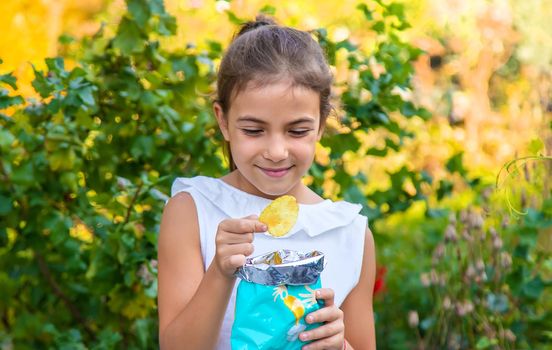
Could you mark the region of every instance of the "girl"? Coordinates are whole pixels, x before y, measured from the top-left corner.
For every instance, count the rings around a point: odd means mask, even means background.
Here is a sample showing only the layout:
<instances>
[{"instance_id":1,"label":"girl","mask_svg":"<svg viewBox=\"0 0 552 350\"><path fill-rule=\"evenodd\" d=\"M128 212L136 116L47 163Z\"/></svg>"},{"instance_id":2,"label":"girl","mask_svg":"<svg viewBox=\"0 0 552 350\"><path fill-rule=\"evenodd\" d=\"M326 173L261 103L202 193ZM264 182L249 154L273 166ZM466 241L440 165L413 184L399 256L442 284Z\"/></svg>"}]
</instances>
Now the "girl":
<instances>
[{"instance_id":1,"label":"girl","mask_svg":"<svg viewBox=\"0 0 552 350\"><path fill-rule=\"evenodd\" d=\"M331 73L320 46L308 33L277 25L270 18L258 17L256 21L244 25L224 56L218 73L217 92L214 113L227 145L231 172L221 178L196 177L176 179L162 218L159 241L159 292L160 344L162 349L230 349L230 335L234 312L236 278L233 273L244 264L247 256L258 255L280 249L304 251L318 250L325 253L327 264L321 276L323 288L317 290L316 297L324 301L324 307L306 316L309 323L322 322L322 326L300 333L300 339L312 341L302 349L376 349L372 305L372 294L375 275L375 252L373 238L367 226L367 219L359 213L361 205L324 200L300 181L313 162L316 144L322 135L330 108ZM300 205L298 221L286 238L279 239L257 234L267 229L256 216L273 199L286 194L295 196Z\"/></svg>"}]
</instances>

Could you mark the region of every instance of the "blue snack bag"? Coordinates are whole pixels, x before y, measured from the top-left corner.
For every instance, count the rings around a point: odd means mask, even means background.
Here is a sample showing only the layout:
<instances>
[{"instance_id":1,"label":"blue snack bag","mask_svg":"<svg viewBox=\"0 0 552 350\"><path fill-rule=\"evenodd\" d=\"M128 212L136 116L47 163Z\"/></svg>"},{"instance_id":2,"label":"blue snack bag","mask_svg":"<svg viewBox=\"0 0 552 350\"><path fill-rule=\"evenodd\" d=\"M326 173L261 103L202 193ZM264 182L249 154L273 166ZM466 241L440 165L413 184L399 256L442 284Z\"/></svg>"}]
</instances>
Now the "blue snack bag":
<instances>
[{"instance_id":1,"label":"blue snack bag","mask_svg":"<svg viewBox=\"0 0 552 350\"><path fill-rule=\"evenodd\" d=\"M237 276L241 278L237 290L235 314L235 318L232 329L231 342L232 349L299 349L308 342L301 341L297 336L303 331L318 327L320 324L307 324L305 320L306 315L323 307L323 302L315 299L315 290L321 288L320 274L324 266L324 254L314 251L306 254L289 250L281 250L253 258L248 259L247 263L236 272Z\"/></svg>"}]
</instances>

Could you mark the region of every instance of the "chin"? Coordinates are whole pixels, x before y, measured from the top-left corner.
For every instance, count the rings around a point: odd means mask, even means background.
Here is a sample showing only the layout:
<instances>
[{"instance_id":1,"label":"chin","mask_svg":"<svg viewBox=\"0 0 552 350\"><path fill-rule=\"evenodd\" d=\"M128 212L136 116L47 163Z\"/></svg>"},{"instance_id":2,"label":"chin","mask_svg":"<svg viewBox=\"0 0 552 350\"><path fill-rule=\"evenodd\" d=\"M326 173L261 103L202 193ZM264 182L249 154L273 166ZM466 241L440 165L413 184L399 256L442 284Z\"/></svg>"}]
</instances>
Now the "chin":
<instances>
[{"instance_id":1,"label":"chin","mask_svg":"<svg viewBox=\"0 0 552 350\"><path fill-rule=\"evenodd\" d=\"M280 186L255 186L259 192L260 192L267 196L276 198L277 197L285 195L291 191L293 187L294 186L288 186L284 187Z\"/></svg>"}]
</instances>

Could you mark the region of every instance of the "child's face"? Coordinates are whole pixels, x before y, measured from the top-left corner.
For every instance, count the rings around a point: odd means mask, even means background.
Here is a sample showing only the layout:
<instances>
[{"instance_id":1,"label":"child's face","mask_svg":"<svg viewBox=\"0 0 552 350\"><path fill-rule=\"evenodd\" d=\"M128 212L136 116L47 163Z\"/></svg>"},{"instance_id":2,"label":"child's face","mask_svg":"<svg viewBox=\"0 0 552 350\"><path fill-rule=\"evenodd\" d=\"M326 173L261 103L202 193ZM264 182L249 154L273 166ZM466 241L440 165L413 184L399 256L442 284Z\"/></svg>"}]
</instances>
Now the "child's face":
<instances>
[{"instance_id":1,"label":"child's face","mask_svg":"<svg viewBox=\"0 0 552 350\"><path fill-rule=\"evenodd\" d=\"M301 185L300 181L311 165L314 157L316 143L320 138L323 130L320 126L319 93L303 87L293 87L287 80L262 87L248 86L233 99L227 115L223 116L220 106L215 105L215 113L225 139L229 142L232 156L244 184L243 190L258 195L271 197L297 193Z\"/></svg>"}]
</instances>

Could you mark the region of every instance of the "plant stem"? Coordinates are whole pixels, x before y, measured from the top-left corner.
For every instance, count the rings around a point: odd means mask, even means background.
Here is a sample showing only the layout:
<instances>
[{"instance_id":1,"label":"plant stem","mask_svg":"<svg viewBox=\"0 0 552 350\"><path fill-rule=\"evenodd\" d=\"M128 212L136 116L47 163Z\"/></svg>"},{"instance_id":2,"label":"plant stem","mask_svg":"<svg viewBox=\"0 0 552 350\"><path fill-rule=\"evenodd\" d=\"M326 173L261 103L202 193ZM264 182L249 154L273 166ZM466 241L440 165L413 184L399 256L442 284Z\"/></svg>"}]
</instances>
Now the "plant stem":
<instances>
[{"instance_id":1,"label":"plant stem","mask_svg":"<svg viewBox=\"0 0 552 350\"><path fill-rule=\"evenodd\" d=\"M94 338L94 332L89 328L85 319L80 312L77 307L73 304L69 298L63 291L59 285L55 280L42 254L35 250L34 253L40 271L43 276L52 289L55 295L59 297L67 307L71 314L82 326L84 330L88 333L90 337Z\"/></svg>"},{"instance_id":2,"label":"plant stem","mask_svg":"<svg viewBox=\"0 0 552 350\"><path fill-rule=\"evenodd\" d=\"M132 209L140 193L143 186L143 183L140 183L138 186L129 206L127 209L127 212L125 218L124 224L128 223L130 219L130 216L132 212Z\"/></svg>"}]
</instances>

